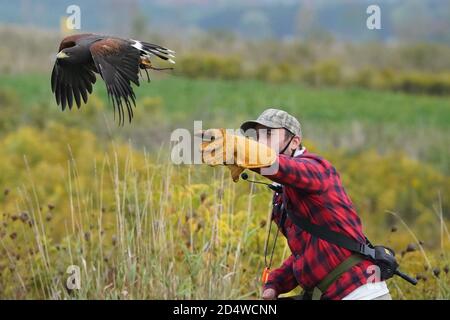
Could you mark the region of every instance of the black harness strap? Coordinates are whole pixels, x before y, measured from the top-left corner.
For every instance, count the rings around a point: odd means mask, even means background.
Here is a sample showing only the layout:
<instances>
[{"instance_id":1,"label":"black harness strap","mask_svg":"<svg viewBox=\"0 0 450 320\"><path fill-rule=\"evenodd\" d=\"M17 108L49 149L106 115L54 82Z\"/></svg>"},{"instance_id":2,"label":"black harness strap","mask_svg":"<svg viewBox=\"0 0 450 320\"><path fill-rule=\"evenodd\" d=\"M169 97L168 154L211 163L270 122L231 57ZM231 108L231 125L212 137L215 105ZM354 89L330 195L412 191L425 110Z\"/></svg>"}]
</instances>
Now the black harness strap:
<instances>
[{"instance_id":1,"label":"black harness strap","mask_svg":"<svg viewBox=\"0 0 450 320\"><path fill-rule=\"evenodd\" d=\"M373 259L375 258L375 250L367 244L363 244L356 241L340 233L333 231L328 228L324 226L317 225L312 223L307 219L299 217L289 212L285 206L286 213L292 221L303 230L307 232L316 237L347 249L351 251Z\"/></svg>"}]
</instances>

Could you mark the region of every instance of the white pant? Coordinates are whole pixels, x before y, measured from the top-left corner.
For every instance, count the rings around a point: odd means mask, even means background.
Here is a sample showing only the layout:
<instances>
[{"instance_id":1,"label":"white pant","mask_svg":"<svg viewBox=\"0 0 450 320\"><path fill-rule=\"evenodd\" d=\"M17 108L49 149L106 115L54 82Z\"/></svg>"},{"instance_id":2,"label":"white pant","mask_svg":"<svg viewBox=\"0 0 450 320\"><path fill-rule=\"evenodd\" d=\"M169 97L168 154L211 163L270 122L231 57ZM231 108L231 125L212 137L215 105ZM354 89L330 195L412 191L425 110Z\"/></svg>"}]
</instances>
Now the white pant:
<instances>
[{"instance_id":1,"label":"white pant","mask_svg":"<svg viewBox=\"0 0 450 320\"><path fill-rule=\"evenodd\" d=\"M356 289L342 299L343 300L392 300L392 299L389 293L389 288L388 290L385 280L380 282L372 283L368 283L361 286Z\"/></svg>"}]
</instances>

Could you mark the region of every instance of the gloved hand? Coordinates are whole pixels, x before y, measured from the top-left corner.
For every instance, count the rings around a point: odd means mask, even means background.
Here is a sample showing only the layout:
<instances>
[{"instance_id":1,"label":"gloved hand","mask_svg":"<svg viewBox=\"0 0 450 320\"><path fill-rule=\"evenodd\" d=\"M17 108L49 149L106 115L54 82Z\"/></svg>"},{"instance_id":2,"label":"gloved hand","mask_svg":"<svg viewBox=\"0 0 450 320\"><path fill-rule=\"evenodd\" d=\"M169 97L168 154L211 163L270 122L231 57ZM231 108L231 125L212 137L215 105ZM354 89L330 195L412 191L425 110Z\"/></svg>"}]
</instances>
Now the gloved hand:
<instances>
[{"instance_id":1,"label":"gloved hand","mask_svg":"<svg viewBox=\"0 0 450 320\"><path fill-rule=\"evenodd\" d=\"M220 132L220 136L222 131L216 131L212 130L202 131L195 134L203 139L206 139L206 141L204 140L201 145L200 150L202 153L202 161L212 166L224 164L219 158L219 154L223 154L218 150L217 157L218 159L214 160L209 157L203 157L205 149L213 142L217 142L220 138L222 142L224 137L219 137L219 132ZM240 175L245 169L233 164L225 165L230 171L233 181L236 182L239 180ZM205 158L207 158L206 160L205 162ZM221 129L214 129L219 130Z\"/></svg>"},{"instance_id":2,"label":"gloved hand","mask_svg":"<svg viewBox=\"0 0 450 320\"><path fill-rule=\"evenodd\" d=\"M261 168L271 166L276 160L276 154L274 150L265 145L242 136L229 134L223 129L211 129L203 132L202 137L210 140L208 141L203 141L201 146L202 158L203 162L212 166L221 165L225 165L229 167L234 181L238 181L240 173L245 169Z\"/></svg>"}]
</instances>

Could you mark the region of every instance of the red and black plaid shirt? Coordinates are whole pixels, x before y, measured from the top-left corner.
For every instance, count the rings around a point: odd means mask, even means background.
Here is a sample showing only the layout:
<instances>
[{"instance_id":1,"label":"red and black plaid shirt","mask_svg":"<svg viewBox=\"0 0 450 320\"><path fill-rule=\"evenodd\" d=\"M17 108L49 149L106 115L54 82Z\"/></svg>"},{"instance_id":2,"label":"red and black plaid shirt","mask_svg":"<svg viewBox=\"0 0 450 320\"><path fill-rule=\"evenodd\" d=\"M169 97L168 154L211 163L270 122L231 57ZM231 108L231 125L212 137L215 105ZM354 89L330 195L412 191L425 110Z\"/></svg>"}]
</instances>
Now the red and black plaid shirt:
<instances>
[{"instance_id":1,"label":"red and black plaid shirt","mask_svg":"<svg viewBox=\"0 0 450 320\"><path fill-rule=\"evenodd\" d=\"M351 255L350 251L313 236L306 231L302 231L293 223L289 217L285 218L284 226L280 226L281 211L280 209L283 198L287 199L284 204L292 214L297 214L317 225L324 225L334 231L339 232L360 242L365 243L361 222L350 199L343 188L338 172L328 161L314 154L309 153L305 150L301 155L294 157L279 155L278 160L279 169L276 174L267 177L272 180L283 185L284 196L275 193L273 201L274 206L272 217L286 238L292 254L279 268L271 271L264 288L274 288L278 294L289 292L299 285L304 289L309 290L313 288L338 265ZM365 272L372 262L366 260L359 263L340 276L328 289L323 295L321 299L341 299L360 286L366 284L369 275Z\"/></svg>"}]
</instances>

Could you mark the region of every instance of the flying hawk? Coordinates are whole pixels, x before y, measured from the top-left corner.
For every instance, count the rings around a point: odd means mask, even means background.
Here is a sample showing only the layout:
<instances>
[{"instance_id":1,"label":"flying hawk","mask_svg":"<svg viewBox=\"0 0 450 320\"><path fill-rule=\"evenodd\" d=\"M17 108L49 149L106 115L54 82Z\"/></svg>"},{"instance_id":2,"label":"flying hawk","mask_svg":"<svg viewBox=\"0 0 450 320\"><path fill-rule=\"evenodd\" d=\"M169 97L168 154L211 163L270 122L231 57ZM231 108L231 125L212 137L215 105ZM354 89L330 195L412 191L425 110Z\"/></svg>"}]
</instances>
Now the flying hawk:
<instances>
[{"instance_id":1,"label":"flying hawk","mask_svg":"<svg viewBox=\"0 0 450 320\"><path fill-rule=\"evenodd\" d=\"M66 37L61 42L51 76L51 86L57 102L65 111L66 105L71 109L74 103L80 108L82 99L86 104L88 98L88 94L92 93L92 86L96 81L95 73L99 73L106 84L108 96L112 103L115 111L117 107L119 118L119 124L124 124L124 105L127 109L128 117L130 123L133 116L132 103L135 107L136 96L131 86L131 81L139 87L139 72L144 69L150 82L147 69L160 70L173 69L171 68L160 68L154 67L150 59L154 56L174 64L174 51L158 45L136 40L90 34L78 34Z\"/></svg>"}]
</instances>

